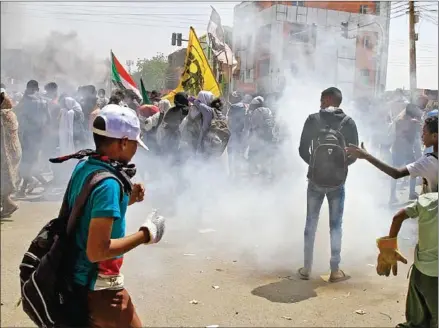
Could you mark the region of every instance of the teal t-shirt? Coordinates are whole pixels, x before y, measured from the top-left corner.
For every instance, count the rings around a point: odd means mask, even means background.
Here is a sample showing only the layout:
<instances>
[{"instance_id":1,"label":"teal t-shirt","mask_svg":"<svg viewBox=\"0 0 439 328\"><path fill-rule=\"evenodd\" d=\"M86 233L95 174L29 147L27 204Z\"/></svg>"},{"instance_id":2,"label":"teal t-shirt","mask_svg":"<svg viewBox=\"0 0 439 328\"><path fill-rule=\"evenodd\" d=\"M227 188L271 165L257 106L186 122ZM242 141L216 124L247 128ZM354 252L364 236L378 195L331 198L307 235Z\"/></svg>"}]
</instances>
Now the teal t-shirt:
<instances>
[{"instance_id":1,"label":"teal t-shirt","mask_svg":"<svg viewBox=\"0 0 439 328\"><path fill-rule=\"evenodd\" d=\"M94 218L110 217L114 219L112 228L111 237L113 239L121 238L125 236L126 221L125 216L129 200L129 197L125 192L121 203L120 193L124 191L117 180L109 178L102 181L99 185L95 187L88 199L84 208L83 215L78 221L78 227L75 238L79 252L74 269L74 282L85 287L90 282L90 289L93 290L97 276L100 274L107 276L117 276L120 272L123 260L122 256L94 264L89 261L86 254L86 250L90 221ZM69 206L71 207L80 193L88 176L95 171L105 169L111 171L115 170L110 165L97 159L90 158L87 160L79 163L75 168L72 174L72 181L71 188L68 198Z\"/></svg>"}]
</instances>

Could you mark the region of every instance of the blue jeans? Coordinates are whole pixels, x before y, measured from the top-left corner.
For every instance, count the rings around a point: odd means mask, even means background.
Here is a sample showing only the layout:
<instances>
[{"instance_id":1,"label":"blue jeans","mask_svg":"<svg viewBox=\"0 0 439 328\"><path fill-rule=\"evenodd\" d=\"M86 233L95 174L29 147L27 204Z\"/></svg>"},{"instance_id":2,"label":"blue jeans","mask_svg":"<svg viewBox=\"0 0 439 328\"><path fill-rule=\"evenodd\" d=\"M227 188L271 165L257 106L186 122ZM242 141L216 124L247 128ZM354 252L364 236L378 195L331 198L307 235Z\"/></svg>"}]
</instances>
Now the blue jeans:
<instances>
[{"instance_id":1,"label":"blue jeans","mask_svg":"<svg viewBox=\"0 0 439 328\"><path fill-rule=\"evenodd\" d=\"M336 189L320 188L309 181L307 191L307 209L306 224L304 234L304 267L311 272L313 261L313 254L315 238L321 207L325 196L327 197L329 208L330 244L331 248L331 254L330 265L331 271L336 271L339 269L342 235L342 220L344 208L345 194L345 189L344 185Z\"/></svg>"}]
</instances>

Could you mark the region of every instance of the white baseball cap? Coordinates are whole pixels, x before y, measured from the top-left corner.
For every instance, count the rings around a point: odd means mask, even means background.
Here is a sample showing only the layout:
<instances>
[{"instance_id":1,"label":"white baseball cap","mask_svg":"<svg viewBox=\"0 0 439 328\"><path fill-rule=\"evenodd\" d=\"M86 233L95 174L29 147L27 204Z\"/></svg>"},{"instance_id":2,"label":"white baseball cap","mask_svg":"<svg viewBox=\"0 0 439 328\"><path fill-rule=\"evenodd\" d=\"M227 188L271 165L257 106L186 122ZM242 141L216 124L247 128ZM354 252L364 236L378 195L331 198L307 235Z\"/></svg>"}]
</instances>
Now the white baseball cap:
<instances>
[{"instance_id":1,"label":"white baseball cap","mask_svg":"<svg viewBox=\"0 0 439 328\"><path fill-rule=\"evenodd\" d=\"M140 126L140 122L135 112L129 108L114 104L109 104L102 108L97 117L100 117L105 120L105 130L98 129L93 126L93 133L103 136L118 139L128 138L128 140L136 141L143 149L149 150L140 137L141 130Z\"/></svg>"},{"instance_id":2,"label":"white baseball cap","mask_svg":"<svg viewBox=\"0 0 439 328\"><path fill-rule=\"evenodd\" d=\"M5 88L0 88L0 93L6 93L6 92Z\"/></svg>"}]
</instances>

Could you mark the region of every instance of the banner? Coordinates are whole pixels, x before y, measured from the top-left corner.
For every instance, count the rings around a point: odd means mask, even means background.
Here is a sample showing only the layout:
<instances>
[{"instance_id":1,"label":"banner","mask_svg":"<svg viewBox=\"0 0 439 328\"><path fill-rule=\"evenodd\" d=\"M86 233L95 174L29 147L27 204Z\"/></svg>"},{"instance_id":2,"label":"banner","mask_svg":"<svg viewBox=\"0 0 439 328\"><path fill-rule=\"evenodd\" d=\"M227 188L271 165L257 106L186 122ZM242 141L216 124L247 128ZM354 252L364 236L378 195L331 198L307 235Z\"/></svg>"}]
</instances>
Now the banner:
<instances>
[{"instance_id":1,"label":"banner","mask_svg":"<svg viewBox=\"0 0 439 328\"><path fill-rule=\"evenodd\" d=\"M193 96L197 96L199 92L203 90L212 92L215 97L219 97L221 94L219 86L210 67L199 40L193 28L190 26L189 38L185 61L183 73L182 73L178 87L163 98L173 102L174 95L179 92L183 92L184 91Z\"/></svg>"}]
</instances>

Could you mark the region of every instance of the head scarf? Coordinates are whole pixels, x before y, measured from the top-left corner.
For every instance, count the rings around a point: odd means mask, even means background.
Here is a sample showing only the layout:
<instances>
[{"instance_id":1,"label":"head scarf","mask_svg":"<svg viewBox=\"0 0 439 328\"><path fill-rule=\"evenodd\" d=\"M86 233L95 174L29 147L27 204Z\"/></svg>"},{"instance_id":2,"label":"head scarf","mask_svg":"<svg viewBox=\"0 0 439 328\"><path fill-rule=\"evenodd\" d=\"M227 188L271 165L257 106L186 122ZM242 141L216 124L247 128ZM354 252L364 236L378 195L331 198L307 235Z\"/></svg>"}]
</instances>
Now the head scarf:
<instances>
[{"instance_id":1,"label":"head scarf","mask_svg":"<svg viewBox=\"0 0 439 328\"><path fill-rule=\"evenodd\" d=\"M64 100L65 105L68 110L73 110L77 112L82 112L82 109L80 105L74 98L70 97L65 97Z\"/></svg>"},{"instance_id":2,"label":"head scarf","mask_svg":"<svg viewBox=\"0 0 439 328\"><path fill-rule=\"evenodd\" d=\"M158 104L158 109L159 107L160 112L166 114L169 109L171 108L171 104L170 104L169 100L165 99L161 100L160 100Z\"/></svg>"},{"instance_id":3,"label":"head scarf","mask_svg":"<svg viewBox=\"0 0 439 328\"><path fill-rule=\"evenodd\" d=\"M180 107L189 106L188 95L184 92L178 92L174 97L174 102L177 107Z\"/></svg>"},{"instance_id":4,"label":"head scarf","mask_svg":"<svg viewBox=\"0 0 439 328\"><path fill-rule=\"evenodd\" d=\"M200 102L208 106L212 106L211 105L212 100L213 102L214 96L211 92L207 91L200 91L197 98Z\"/></svg>"}]
</instances>

